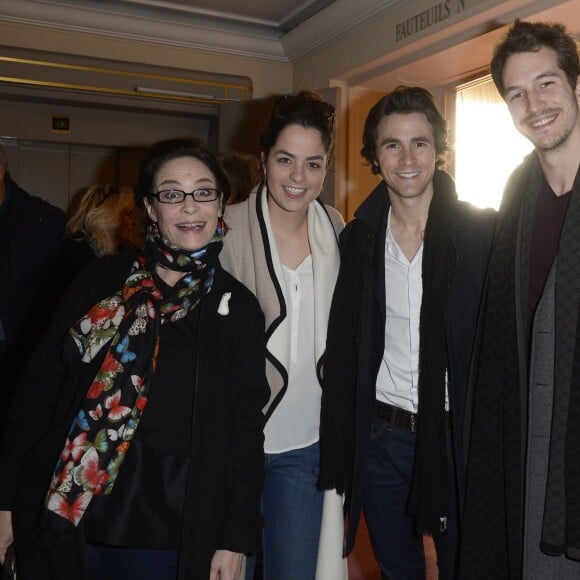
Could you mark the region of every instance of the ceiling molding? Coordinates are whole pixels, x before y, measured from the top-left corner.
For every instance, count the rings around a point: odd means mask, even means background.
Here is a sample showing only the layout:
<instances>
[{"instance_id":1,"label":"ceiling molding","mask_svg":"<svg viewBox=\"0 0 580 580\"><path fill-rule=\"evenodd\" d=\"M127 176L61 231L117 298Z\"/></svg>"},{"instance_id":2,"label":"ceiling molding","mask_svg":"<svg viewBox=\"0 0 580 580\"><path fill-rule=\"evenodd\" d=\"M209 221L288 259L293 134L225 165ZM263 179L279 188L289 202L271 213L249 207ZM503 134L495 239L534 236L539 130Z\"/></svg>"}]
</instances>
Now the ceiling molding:
<instances>
[{"instance_id":1,"label":"ceiling molding","mask_svg":"<svg viewBox=\"0 0 580 580\"><path fill-rule=\"evenodd\" d=\"M350 33L355 31L371 21L405 3L405 0L337 0L336 1L282 37L285 55L292 61L302 58L314 50ZM320 31L326 31L323 35Z\"/></svg>"},{"instance_id":2,"label":"ceiling molding","mask_svg":"<svg viewBox=\"0 0 580 580\"><path fill-rule=\"evenodd\" d=\"M249 33L226 29L225 24L220 30L216 22L206 23L195 17L196 25L187 20L194 20L183 15L180 19L142 14L128 13L113 9L108 5L98 8L83 5L74 6L61 2L26 0L3 0L1 21L29 26L63 30L85 34L172 46L178 46L202 51L249 57L277 62L288 62L281 44L272 31L248 29Z\"/></svg>"},{"instance_id":3,"label":"ceiling molding","mask_svg":"<svg viewBox=\"0 0 580 580\"><path fill-rule=\"evenodd\" d=\"M145 13L149 10L158 11L157 13L188 15L195 17L198 21L203 18L207 23L212 21L226 24L230 21L237 30L240 22L246 25L273 31L275 35L279 35L277 31L280 24L272 20L247 16L242 14L236 14L229 12L206 9L184 3L179 3L168 0L100 0L101 6L107 6L107 10L119 12L125 7L125 12L134 13ZM35 2L68 4L75 6L83 5L88 6L94 5L94 0L35 0Z\"/></svg>"},{"instance_id":4,"label":"ceiling molding","mask_svg":"<svg viewBox=\"0 0 580 580\"><path fill-rule=\"evenodd\" d=\"M247 17L197 8L160 0L125 0L113 2L108 0L3 0L0 21L32 27L55 29L96 36L186 48L206 52L232 55L285 63L301 58L320 47L363 26L373 19L403 3L406 0L336 0L328 5L328 0L319 0L310 5L309 10L317 12L285 34L281 31L287 23Z\"/></svg>"}]
</instances>

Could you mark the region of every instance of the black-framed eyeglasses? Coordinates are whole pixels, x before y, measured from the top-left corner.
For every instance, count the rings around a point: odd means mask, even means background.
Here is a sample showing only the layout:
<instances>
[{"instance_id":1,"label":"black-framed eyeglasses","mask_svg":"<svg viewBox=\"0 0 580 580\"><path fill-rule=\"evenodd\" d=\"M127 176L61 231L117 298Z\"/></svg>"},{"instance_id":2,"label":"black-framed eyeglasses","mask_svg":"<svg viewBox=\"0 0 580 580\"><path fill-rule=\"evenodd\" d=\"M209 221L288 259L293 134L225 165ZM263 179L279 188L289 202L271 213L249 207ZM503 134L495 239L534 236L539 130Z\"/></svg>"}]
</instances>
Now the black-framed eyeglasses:
<instances>
[{"instance_id":1,"label":"black-framed eyeglasses","mask_svg":"<svg viewBox=\"0 0 580 580\"><path fill-rule=\"evenodd\" d=\"M176 204L184 202L187 196L192 196L196 202L209 202L217 200L222 195L221 191L215 188L198 188L191 192L183 192L185 191L175 189L163 190L150 194L151 197L155 197L160 203L171 204Z\"/></svg>"},{"instance_id":2,"label":"black-framed eyeglasses","mask_svg":"<svg viewBox=\"0 0 580 580\"><path fill-rule=\"evenodd\" d=\"M272 112L273 117L277 115L284 116L295 111L297 107L301 109L307 110L317 115L326 120L334 121L335 115L335 107L329 103L325 101L298 95L282 95L275 100Z\"/></svg>"}]
</instances>

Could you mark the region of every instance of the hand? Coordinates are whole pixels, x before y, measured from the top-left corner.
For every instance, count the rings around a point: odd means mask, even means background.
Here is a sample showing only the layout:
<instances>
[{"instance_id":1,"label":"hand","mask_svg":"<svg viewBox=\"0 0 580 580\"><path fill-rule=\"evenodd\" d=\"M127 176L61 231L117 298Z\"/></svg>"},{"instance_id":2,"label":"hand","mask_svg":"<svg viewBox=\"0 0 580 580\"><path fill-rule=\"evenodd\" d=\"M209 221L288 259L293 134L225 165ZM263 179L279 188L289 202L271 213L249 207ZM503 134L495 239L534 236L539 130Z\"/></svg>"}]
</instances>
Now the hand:
<instances>
[{"instance_id":1,"label":"hand","mask_svg":"<svg viewBox=\"0 0 580 580\"><path fill-rule=\"evenodd\" d=\"M4 564L7 549L13 542L13 533L11 517L11 511L0 510L0 565Z\"/></svg>"},{"instance_id":2,"label":"hand","mask_svg":"<svg viewBox=\"0 0 580 580\"><path fill-rule=\"evenodd\" d=\"M210 580L240 580L240 574L245 555L241 553L232 552L227 550L217 550L213 556L210 567Z\"/></svg>"}]
</instances>

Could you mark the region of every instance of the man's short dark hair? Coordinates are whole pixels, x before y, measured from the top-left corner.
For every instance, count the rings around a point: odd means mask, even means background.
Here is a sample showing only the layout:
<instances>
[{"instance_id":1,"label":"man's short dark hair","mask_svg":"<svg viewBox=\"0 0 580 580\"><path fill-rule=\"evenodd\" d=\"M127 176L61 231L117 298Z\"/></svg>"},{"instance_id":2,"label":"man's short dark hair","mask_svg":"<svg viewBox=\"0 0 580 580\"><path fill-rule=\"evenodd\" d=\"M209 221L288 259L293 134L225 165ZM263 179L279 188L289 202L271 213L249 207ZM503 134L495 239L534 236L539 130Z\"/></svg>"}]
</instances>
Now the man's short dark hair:
<instances>
[{"instance_id":1,"label":"man's short dark hair","mask_svg":"<svg viewBox=\"0 0 580 580\"><path fill-rule=\"evenodd\" d=\"M383 118L392 114L408 114L417 112L424 113L432 127L437 157L436 166L440 167L444 161L444 155L448 149L447 142L448 133L446 121L442 116L431 93L425 89L418 87L399 86L395 90L381 98L371 109L366 120L363 135L363 146L361 150L361 155L370 164L373 174L377 174L381 171L378 165L376 152L377 146L377 134L378 126Z\"/></svg>"},{"instance_id":2,"label":"man's short dark hair","mask_svg":"<svg viewBox=\"0 0 580 580\"><path fill-rule=\"evenodd\" d=\"M576 89L580 67L577 45L573 37L567 33L565 26L559 23L529 22L522 22L518 18L509 30L505 37L495 48L490 67L493 80L501 96L505 97L505 87L503 81L503 70L509 57L515 54L526 52L537 52L543 47L551 48L556 52L558 65L561 70L565 73L572 90Z\"/></svg>"}]
</instances>

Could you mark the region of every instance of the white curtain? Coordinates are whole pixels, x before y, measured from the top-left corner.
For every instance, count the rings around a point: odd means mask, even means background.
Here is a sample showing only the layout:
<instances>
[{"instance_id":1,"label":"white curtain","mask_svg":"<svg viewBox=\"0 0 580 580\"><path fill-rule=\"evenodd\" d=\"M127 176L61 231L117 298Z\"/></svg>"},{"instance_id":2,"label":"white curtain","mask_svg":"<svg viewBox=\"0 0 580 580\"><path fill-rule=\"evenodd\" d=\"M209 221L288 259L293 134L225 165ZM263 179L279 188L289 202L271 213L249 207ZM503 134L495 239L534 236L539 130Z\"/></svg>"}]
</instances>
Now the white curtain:
<instances>
[{"instance_id":1,"label":"white curtain","mask_svg":"<svg viewBox=\"0 0 580 580\"><path fill-rule=\"evenodd\" d=\"M519 134L515 128L505 103L497 91L491 77L486 77L457 90L456 97L455 139L455 176L459 197L480 207L499 207L505 183L513 170L533 148L530 142Z\"/></svg>"}]
</instances>

